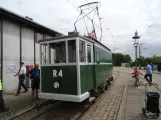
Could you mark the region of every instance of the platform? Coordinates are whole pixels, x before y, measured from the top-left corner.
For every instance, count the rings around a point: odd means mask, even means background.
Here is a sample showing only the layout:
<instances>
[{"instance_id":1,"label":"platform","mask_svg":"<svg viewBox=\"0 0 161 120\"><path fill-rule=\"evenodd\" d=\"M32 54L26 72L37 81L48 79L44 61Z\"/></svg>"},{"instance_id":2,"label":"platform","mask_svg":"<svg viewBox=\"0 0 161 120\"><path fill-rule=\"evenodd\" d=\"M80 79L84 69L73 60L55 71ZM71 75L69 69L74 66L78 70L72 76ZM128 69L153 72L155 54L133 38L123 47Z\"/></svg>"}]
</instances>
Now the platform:
<instances>
[{"instance_id":1,"label":"platform","mask_svg":"<svg viewBox=\"0 0 161 120\"><path fill-rule=\"evenodd\" d=\"M145 120L145 117L142 112L142 107L144 106L145 102L144 103L145 92L145 88L144 86L146 82L143 77L140 80L141 85L139 87L135 87L134 84L134 79L132 78L130 73L133 71L131 68L116 68L114 69L120 72L118 79L114 80L111 87L105 92L97 103L91 107L81 119L82 120ZM161 81L159 80L161 77L161 75L157 74L153 74L153 81L160 85L161 87ZM142 73L145 74L145 70L141 70Z\"/></svg>"}]
</instances>

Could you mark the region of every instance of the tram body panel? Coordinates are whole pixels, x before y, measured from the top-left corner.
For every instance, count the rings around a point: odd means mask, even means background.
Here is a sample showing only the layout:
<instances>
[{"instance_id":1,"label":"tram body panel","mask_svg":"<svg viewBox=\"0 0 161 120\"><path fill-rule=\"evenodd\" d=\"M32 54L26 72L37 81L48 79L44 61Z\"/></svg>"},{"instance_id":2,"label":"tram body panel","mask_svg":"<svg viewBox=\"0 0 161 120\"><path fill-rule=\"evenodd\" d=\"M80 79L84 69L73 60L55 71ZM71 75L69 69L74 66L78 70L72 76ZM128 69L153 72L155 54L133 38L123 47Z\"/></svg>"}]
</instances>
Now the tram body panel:
<instances>
[{"instance_id":1,"label":"tram body panel","mask_svg":"<svg viewBox=\"0 0 161 120\"><path fill-rule=\"evenodd\" d=\"M113 71L112 67L113 69L112 60L112 53L109 51L104 49L97 46L96 45L94 50L95 52L95 75L96 87L100 86L102 83L106 81L111 79L112 77L112 69Z\"/></svg>"},{"instance_id":2,"label":"tram body panel","mask_svg":"<svg viewBox=\"0 0 161 120\"><path fill-rule=\"evenodd\" d=\"M94 74L94 65L90 65L86 64L84 65L80 65L80 74L81 88L81 92L82 94L86 92L86 91L90 91L91 89L95 88L95 84L93 83L95 83Z\"/></svg>"},{"instance_id":3,"label":"tram body panel","mask_svg":"<svg viewBox=\"0 0 161 120\"><path fill-rule=\"evenodd\" d=\"M41 69L41 80L42 78L41 85L41 91L44 93L53 93L62 94L77 95L77 66L75 65L71 65L73 66L42 66Z\"/></svg>"}]
</instances>

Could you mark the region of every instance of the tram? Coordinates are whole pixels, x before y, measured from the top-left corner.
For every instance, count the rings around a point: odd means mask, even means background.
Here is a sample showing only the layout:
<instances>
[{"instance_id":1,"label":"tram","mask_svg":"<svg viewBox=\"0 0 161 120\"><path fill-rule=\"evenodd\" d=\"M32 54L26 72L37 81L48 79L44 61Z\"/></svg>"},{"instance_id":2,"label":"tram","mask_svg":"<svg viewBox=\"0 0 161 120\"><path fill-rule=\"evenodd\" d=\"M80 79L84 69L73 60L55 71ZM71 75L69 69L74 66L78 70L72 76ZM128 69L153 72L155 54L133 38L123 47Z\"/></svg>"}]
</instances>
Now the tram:
<instances>
[{"instance_id":1,"label":"tram","mask_svg":"<svg viewBox=\"0 0 161 120\"><path fill-rule=\"evenodd\" d=\"M77 102L81 102L91 97L97 97L100 93L107 89L108 85L113 78L112 73L113 69L112 58L112 54L111 50L101 43L95 39L92 39L88 37L79 35L79 33L69 32L68 36L64 36L47 39L40 40L40 56L41 62L40 66L41 72L40 92L39 97L43 99L51 99L65 101Z\"/></svg>"}]
</instances>

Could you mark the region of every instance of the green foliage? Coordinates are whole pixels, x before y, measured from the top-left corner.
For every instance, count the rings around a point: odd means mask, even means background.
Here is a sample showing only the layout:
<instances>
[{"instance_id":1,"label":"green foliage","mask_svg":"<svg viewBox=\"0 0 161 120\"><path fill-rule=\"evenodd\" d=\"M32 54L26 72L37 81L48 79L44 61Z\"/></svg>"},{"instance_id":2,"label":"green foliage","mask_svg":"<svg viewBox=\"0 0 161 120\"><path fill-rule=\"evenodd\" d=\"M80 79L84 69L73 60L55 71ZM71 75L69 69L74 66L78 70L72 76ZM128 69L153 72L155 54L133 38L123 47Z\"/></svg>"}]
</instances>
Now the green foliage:
<instances>
[{"instance_id":1,"label":"green foliage","mask_svg":"<svg viewBox=\"0 0 161 120\"><path fill-rule=\"evenodd\" d=\"M125 55L121 53L114 53L112 54L113 60L113 64L116 66L121 66L121 63L130 63L131 59L130 55L126 54Z\"/></svg>"},{"instance_id":2,"label":"green foliage","mask_svg":"<svg viewBox=\"0 0 161 120\"><path fill-rule=\"evenodd\" d=\"M150 63L157 64L161 62L161 56L157 56L147 57L146 58L142 56L138 58L137 59L137 65L140 66L146 66L147 63ZM132 64L135 65L135 62Z\"/></svg>"}]
</instances>

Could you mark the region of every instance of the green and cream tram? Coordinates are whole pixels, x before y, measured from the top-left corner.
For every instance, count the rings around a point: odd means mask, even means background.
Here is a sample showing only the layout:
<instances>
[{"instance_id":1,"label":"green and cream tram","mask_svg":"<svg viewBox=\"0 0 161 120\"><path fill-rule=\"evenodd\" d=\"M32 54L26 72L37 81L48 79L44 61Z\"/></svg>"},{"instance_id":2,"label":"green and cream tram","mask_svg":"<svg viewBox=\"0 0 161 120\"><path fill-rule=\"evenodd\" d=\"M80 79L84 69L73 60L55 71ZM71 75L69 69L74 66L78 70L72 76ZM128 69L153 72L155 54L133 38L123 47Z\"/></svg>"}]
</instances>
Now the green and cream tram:
<instances>
[{"instance_id":1,"label":"green and cream tram","mask_svg":"<svg viewBox=\"0 0 161 120\"><path fill-rule=\"evenodd\" d=\"M112 78L113 80L112 72L113 68L112 61L112 54L110 50L105 46L101 43L96 40L76 34L68 34L68 36L57 37L49 39L40 40L40 46L41 66L40 64L41 71L40 98L47 99L52 99L66 101L81 102L88 98L92 96L97 96L100 90L101 89L105 89Z\"/></svg>"}]
</instances>

